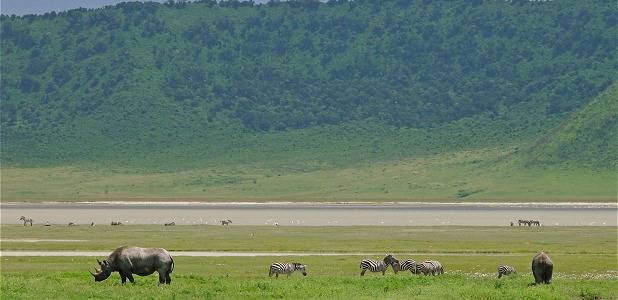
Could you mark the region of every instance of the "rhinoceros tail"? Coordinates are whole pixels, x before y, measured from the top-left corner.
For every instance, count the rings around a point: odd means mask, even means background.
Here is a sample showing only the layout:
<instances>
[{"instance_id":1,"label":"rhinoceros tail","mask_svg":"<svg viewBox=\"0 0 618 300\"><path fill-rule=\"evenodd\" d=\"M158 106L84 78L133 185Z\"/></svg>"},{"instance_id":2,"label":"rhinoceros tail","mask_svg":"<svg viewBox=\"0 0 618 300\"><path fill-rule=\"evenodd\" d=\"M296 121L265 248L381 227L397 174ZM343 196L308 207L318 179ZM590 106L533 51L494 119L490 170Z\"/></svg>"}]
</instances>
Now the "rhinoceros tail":
<instances>
[{"instance_id":1,"label":"rhinoceros tail","mask_svg":"<svg viewBox=\"0 0 618 300\"><path fill-rule=\"evenodd\" d=\"M170 254L170 259L172 263L169 273L173 273L172 272L174 268L174 262L172 257Z\"/></svg>"}]
</instances>

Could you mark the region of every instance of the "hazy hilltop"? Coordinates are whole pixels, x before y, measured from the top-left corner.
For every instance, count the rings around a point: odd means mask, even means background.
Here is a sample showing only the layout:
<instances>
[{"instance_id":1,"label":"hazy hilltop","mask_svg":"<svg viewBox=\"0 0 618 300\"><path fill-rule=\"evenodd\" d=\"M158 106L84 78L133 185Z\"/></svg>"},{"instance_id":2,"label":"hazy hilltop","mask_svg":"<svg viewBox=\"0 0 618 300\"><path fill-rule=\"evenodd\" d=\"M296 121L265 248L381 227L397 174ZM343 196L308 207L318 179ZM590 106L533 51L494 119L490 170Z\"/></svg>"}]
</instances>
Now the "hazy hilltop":
<instances>
[{"instance_id":1,"label":"hazy hilltop","mask_svg":"<svg viewBox=\"0 0 618 300\"><path fill-rule=\"evenodd\" d=\"M327 1L302 0L257 5L240 1L170 1L165 4L129 2L94 10L82 10L17 17L2 16L1 34L2 168L84 166L172 172L218 167L224 174L198 176L194 190L209 190L198 186L218 186L223 194L228 185L298 173L326 172L426 157L479 156L483 160L471 159L475 167L498 172L542 168L612 172L616 167L616 1ZM458 188L455 183L437 197L479 195L489 190L481 179L477 187ZM281 181L268 188L244 190L260 195L290 195L285 191L274 191ZM423 189L442 189L428 177ZM320 183L308 184L305 189L321 189ZM370 197L383 193L386 188L368 193ZM401 198L411 192L399 187ZM394 168L403 174L414 170Z\"/></svg>"}]
</instances>

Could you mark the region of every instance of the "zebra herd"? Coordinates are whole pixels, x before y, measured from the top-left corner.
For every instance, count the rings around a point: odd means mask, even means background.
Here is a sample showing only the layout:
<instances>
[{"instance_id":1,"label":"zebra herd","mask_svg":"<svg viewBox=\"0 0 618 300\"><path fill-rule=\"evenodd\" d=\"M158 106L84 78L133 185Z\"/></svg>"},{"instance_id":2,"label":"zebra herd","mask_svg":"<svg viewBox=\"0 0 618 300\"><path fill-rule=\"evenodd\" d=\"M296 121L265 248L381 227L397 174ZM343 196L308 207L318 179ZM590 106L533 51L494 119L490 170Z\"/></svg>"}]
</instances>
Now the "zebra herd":
<instances>
[{"instance_id":1,"label":"zebra herd","mask_svg":"<svg viewBox=\"0 0 618 300\"><path fill-rule=\"evenodd\" d=\"M540 226L540 222L537 220L527 220L522 219L518 220L518 226L522 226L522 223L525 226Z\"/></svg>"},{"instance_id":2,"label":"zebra herd","mask_svg":"<svg viewBox=\"0 0 618 300\"><path fill-rule=\"evenodd\" d=\"M397 260L392 254L387 254L383 260L363 259L360 264L361 271L360 276L363 277L367 270L371 272L381 272L383 276L390 265L396 275L400 271L404 271L408 270L413 274L423 274L427 277L430 273L433 276L444 274L444 267L439 261L433 260L426 260L422 262L417 262L410 259L402 261ZM295 262L276 262L271 264L269 271L269 278L274 274L277 279L279 274L287 274L288 278L293 272L298 270L305 276L307 275L306 270L306 265ZM516 269L511 266L502 264L498 266L498 278L516 273Z\"/></svg>"},{"instance_id":3,"label":"zebra herd","mask_svg":"<svg viewBox=\"0 0 618 300\"><path fill-rule=\"evenodd\" d=\"M401 262L395 258L392 254L388 254L384 259L380 261L369 259L362 260L360 265L361 271L360 276L364 276L365 272L368 270L372 272L382 272L382 276L390 265L396 275L400 271L404 271L408 270L414 274L422 274L427 275L431 274L432 276L444 274L444 269L441 263L435 260L428 260L418 263L410 259Z\"/></svg>"}]
</instances>

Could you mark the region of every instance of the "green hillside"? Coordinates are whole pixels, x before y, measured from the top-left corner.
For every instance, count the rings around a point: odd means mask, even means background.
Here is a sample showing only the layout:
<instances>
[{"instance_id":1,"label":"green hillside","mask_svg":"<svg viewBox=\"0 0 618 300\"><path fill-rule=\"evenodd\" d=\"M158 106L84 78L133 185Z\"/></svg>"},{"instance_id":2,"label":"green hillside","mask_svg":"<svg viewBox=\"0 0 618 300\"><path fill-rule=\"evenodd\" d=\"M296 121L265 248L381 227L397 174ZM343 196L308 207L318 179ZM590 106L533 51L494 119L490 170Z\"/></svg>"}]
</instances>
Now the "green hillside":
<instances>
[{"instance_id":1,"label":"green hillside","mask_svg":"<svg viewBox=\"0 0 618 300\"><path fill-rule=\"evenodd\" d=\"M599 170L616 171L616 164L618 160L618 136L617 132L618 126L618 97L616 85L614 84L580 111L567 118L564 122L551 131L532 148L530 154L529 166L558 165L569 168L583 168L593 170Z\"/></svg>"},{"instance_id":2,"label":"green hillside","mask_svg":"<svg viewBox=\"0 0 618 300\"><path fill-rule=\"evenodd\" d=\"M320 1L300 0L257 5L239 1L209 1L128 2L100 9L23 16L1 16L1 146L3 199L166 197L221 199L255 198L368 199L615 199L616 139L615 89L617 56L615 2L566 0L543 2L517 1Z\"/></svg>"}]
</instances>

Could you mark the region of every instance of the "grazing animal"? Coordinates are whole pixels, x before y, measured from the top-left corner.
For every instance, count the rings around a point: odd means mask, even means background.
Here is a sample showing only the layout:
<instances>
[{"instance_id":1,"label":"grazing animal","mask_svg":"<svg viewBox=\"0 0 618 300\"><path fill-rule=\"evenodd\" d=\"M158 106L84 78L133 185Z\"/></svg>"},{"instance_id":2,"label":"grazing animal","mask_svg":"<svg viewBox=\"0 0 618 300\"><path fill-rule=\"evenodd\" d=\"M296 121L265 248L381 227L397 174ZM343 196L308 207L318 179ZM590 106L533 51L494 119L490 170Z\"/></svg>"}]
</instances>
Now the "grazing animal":
<instances>
[{"instance_id":1,"label":"grazing animal","mask_svg":"<svg viewBox=\"0 0 618 300\"><path fill-rule=\"evenodd\" d=\"M516 271L514 267L507 265L499 265L498 270L498 278L501 278L503 275L508 276L506 275L516 274Z\"/></svg>"},{"instance_id":2,"label":"grazing animal","mask_svg":"<svg viewBox=\"0 0 618 300\"><path fill-rule=\"evenodd\" d=\"M117 222L113 221L111 222L111 226L115 226L124 225L120 222Z\"/></svg>"},{"instance_id":3,"label":"grazing animal","mask_svg":"<svg viewBox=\"0 0 618 300\"><path fill-rule=\"evenodd\" d=\"M175 222L171 222L169 223L165 223L164 226L175 226Z\"/></svg>"},{"instance_id":4,"label":"grazing animal","mask_svg":"<svg viewBox=\"0 0 618 300\"><path fill-rule=\"evenodd\" d=\"M398 270L399 271L403 271L408 270L412 273L415 274L416 272L416 262L413 260L407 260L400 262L398 261L396 262ZM392 264L393 268L394 270L395 268L395 264Z\"/></svg>"},{"instance_id":5,"label":"grazing animal","mask_svg":"<svg viewBox=\"0 0 618 300\"><path fill-rule=\"evenodd\" d=\"M535 280L535 284L545 283L550 285L553 271L553 263L549 256L543 252L541 252L535 256L532 261L532 269Z\"/></svg>"},{"instance_id":6,"label":"grazing animal","mask_svg":"<svg viewBox=\"0 0 618 300\"><path fill-rule=\"evenodd\" d=\"M530 220L530 224L536 226L540 226L540 222L537 220Z\"/></svg>"},{"instance_id":7,"label":"grazing animal","mask_svg":"<svg viewBox=\"0 0 618 300\"><path fill-rule=\"evenodd\" d=\"M442 265L439 261L431 260L427 260L419 264L418 262L416 265L416 273L419 274L424 273L427 277L431 272L432 276L439 275L444 273L444 270Z\"/></svg>"},{"instance_id":8,"label":"grazing animal","mask_svg":"<svg viewBox=\"0 0 618 300\"><path fill-rule=\"evenodd\" d=\"M97 260L101 268L100 270L95 268L96 273L91 273L94 277L96 282L105 280L110 276L112 272L119 272L123 286L128 278L131 283L135 283L133 275L145 276L153 274L156 270L159 274L159 284L165 283L170 285L171 281L170 273L174 270L174 262L171 255L165 249L159 248L143 248L131 246L121 246L113 251L103 262Z\"/></svg>"},{"instance_id":9,"label":"grazing animal","mask_svg":"<svg viewBox=\"0 0 618 300\"><path fill-rule=\"evenodd\" d=\"M372 272L382 272L383 276L389 265L391 265L396 261L395 257L391 254L388 254L382 261L378 261L370 259L366 259L362 261L361 261L360 265L361 271L360 276L364 276L365 273L368 269Z\"/></svg>"},{"instance_id":10,"label":"grazing animal","mask_svg":"<svg viewBox=\"0 0 618 300\"><path fill-rule=\"evenodd\" d=\"M273 273L277 279L279 274L288 274L288 278L294 271L298 270L305 276L307 275L306 270L306 266L296 262L292 263L275 262L271 264L269 271L269 277L272 277Z\"/></svg>"},{"instance_id":11,"label":"grazing animal","mask_svg":"<svg viewBox=\"0 0 618 300\"><path fill-rule=\"evenodd\" d=\"M70 222L69 221L68 226L76 226L78 225L72 222Z\"/></svg>"},{"instance_id":12,"label":"grazing animal","mask_svg":"<svg viewBox=\"0 0 618 300\"><path fill-rule=\"evenodd\" d=\"M232 221L228 219L229 220L223 220L219 221L221 222L221 225L228 225L232 223Z\"/></svg>"},{"instance_id":13,"label":"grazing animal","mask_svg":"<svg viewBox=\"0 0 618 300\"><path fill-rule=\"evenodd\" d=\"M24 221L24 225L25 227L27 223L29 223L31 227L33 224L33 220L32 218L28 219L25 218L25 216L21 216L20 220L23 220Z\"/></svg>"}]
</instances>

